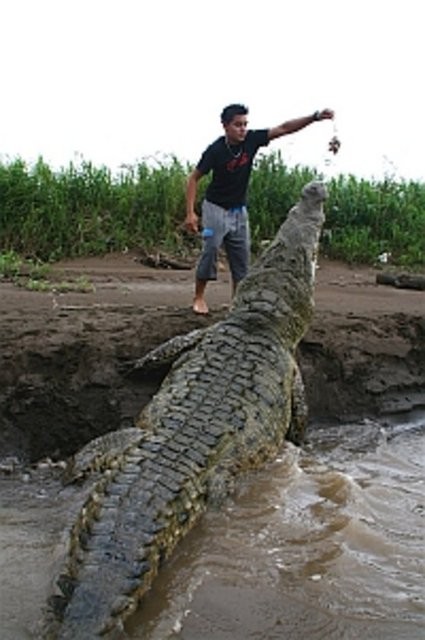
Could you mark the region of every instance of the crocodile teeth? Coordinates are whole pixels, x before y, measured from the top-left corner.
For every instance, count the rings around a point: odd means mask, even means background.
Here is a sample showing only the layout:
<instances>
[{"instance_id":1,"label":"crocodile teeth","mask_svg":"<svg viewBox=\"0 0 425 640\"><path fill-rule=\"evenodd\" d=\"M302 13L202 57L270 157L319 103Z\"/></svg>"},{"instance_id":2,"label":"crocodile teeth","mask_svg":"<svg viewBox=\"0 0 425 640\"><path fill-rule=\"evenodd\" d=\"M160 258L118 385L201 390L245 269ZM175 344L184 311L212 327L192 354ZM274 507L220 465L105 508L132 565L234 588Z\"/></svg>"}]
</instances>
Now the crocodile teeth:
<instances>
[{"instance_id":1,"label":"crocodile teeth","mask_svg":"<svg viewBox=\"0 0 425 640\"><path fill-rule=\"evenodd\" d=\"M112 605L111 612L112 616L116 616L123 612L126 609L131 607L134 603L134 599L127 596L122 595L117 597ZM115 621L110 620L109 622L115 625ZM104 623L108 626L108 623Z\"/></svg>"},{"instance_id":2,"label":"crocodile teeth","mask_svg":"<svg viewBox=\"0 0 425 640\"><path fill-rule=\"evenodd\" d=\"M71 597L74 591L76 585L76 581L67 574L61 574L57 581L57 585L61 591L63 595L67 598Z\"/></svg>"}]
</instances>

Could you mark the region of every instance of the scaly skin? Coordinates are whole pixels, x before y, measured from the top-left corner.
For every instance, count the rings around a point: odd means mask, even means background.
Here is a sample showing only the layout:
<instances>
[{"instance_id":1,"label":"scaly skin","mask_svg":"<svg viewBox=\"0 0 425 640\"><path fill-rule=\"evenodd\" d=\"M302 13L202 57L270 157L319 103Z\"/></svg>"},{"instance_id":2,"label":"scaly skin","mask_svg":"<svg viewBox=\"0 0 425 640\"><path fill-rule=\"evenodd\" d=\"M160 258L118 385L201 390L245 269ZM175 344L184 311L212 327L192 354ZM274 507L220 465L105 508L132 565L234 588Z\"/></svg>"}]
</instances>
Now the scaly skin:
<instances>
[{"instance_id":1,"label":"scaly skin","mask_svg":"<svg viewBox=\"0 0 425 640\"><path fill-rule=\"evenodd\" d=\"M285 437L300 440L306 417L301 377L293 354L312 320L315 264L319 237L324 218L322 205L327 193L319 182L305 186L300 202L291 210L273 242L240 285L233 306L226 319L205 331L175 362L157 394L139 417L138 426L123 433L121 442L114 442L112 460L102 453L105 468L91 492L72 530L66 568L58 582L64 595L56 597L56 605L63 604L62 620L48 627L44 637L65 640L93 640L100 637L110 640L122 637L123 622L150 587L163 559L168 557L179 540L193 526L210 503L219 502L227 495L238 472L260 465L277 454Z\"/></svg>"}]
</instances>

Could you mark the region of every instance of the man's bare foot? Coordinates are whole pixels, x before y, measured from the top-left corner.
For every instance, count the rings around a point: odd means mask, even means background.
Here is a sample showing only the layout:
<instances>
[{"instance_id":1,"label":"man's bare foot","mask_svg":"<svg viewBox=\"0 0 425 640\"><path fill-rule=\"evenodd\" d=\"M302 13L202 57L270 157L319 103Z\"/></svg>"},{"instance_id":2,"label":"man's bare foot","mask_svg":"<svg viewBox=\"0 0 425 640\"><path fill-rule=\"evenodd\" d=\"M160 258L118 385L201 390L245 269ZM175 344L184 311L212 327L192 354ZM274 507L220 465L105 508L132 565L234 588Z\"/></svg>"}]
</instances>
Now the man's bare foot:
<instances>
[{"instance_id":1,"label":"man's bare foot","mask_svg":"<svg viewBox=\"0 0 425 640\"><path fill-rule=\"evenodd\" d=\"M194 298L193 305L193 310L195 313L205 315L209 313L209 310L204 298Z\"/></svg>"}]
</instances>

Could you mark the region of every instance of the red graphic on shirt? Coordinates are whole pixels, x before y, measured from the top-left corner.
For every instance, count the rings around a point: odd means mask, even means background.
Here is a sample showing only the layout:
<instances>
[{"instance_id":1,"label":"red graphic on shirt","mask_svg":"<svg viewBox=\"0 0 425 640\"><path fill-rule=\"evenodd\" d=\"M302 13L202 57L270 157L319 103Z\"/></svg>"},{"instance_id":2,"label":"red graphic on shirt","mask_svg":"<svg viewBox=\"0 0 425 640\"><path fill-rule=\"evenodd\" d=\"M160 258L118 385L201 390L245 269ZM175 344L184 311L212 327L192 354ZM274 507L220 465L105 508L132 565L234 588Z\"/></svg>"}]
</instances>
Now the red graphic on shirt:
<instances>
[{"instance_id":1,"label":"red graphic on shirt","mask_svg":"<svg viewBox=\"0 0 425 640\"><path fill-rule=\"evenodd\" d=\"M249 162L249 156L247 152L243 152L240 156L236 158L232 158L227 164L226 167L229 172L232 172L241 167L245 165Z\"/></svg>"}]
</instances>

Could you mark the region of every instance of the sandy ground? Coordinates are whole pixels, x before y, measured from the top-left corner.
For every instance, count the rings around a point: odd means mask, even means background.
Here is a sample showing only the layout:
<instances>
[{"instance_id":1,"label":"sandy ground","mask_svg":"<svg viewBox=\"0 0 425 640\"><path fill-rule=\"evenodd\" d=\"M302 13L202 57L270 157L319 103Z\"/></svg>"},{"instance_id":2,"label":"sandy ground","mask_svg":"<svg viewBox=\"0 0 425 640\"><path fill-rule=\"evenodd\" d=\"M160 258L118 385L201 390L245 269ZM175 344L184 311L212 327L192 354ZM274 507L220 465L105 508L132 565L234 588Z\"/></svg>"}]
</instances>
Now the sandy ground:
<instances>
[{"instance_id":1,"label":"sandy ground","mask_svg":"<svg viewBox=\"0 0 425 640\"><path fill-rule=\"evenodd\" d=\"M124 253L59 262L54 265L53 272L58 281L71 281L83 275L95 288L93 293L57 295L27 291L0 281L1 309L3 314L9 314L23 308L37 312L50 310L54 296L60 306L78 305L133 305L150 308L166 306L183 308L190 307L193 293L194 270L158 269L144 266L136 253ZM373 317L383 314L392 314L403 311L409 314L425 314L425 296L423 292L385 286L376 284L376 275L382 270L364 266L350 266L343 263L321 259L316 278L316 312L355 314ZM209 284L207 294L211 312L230 302L229 274L224 266L217 281Z\"/></svg>"}]
</instances>

